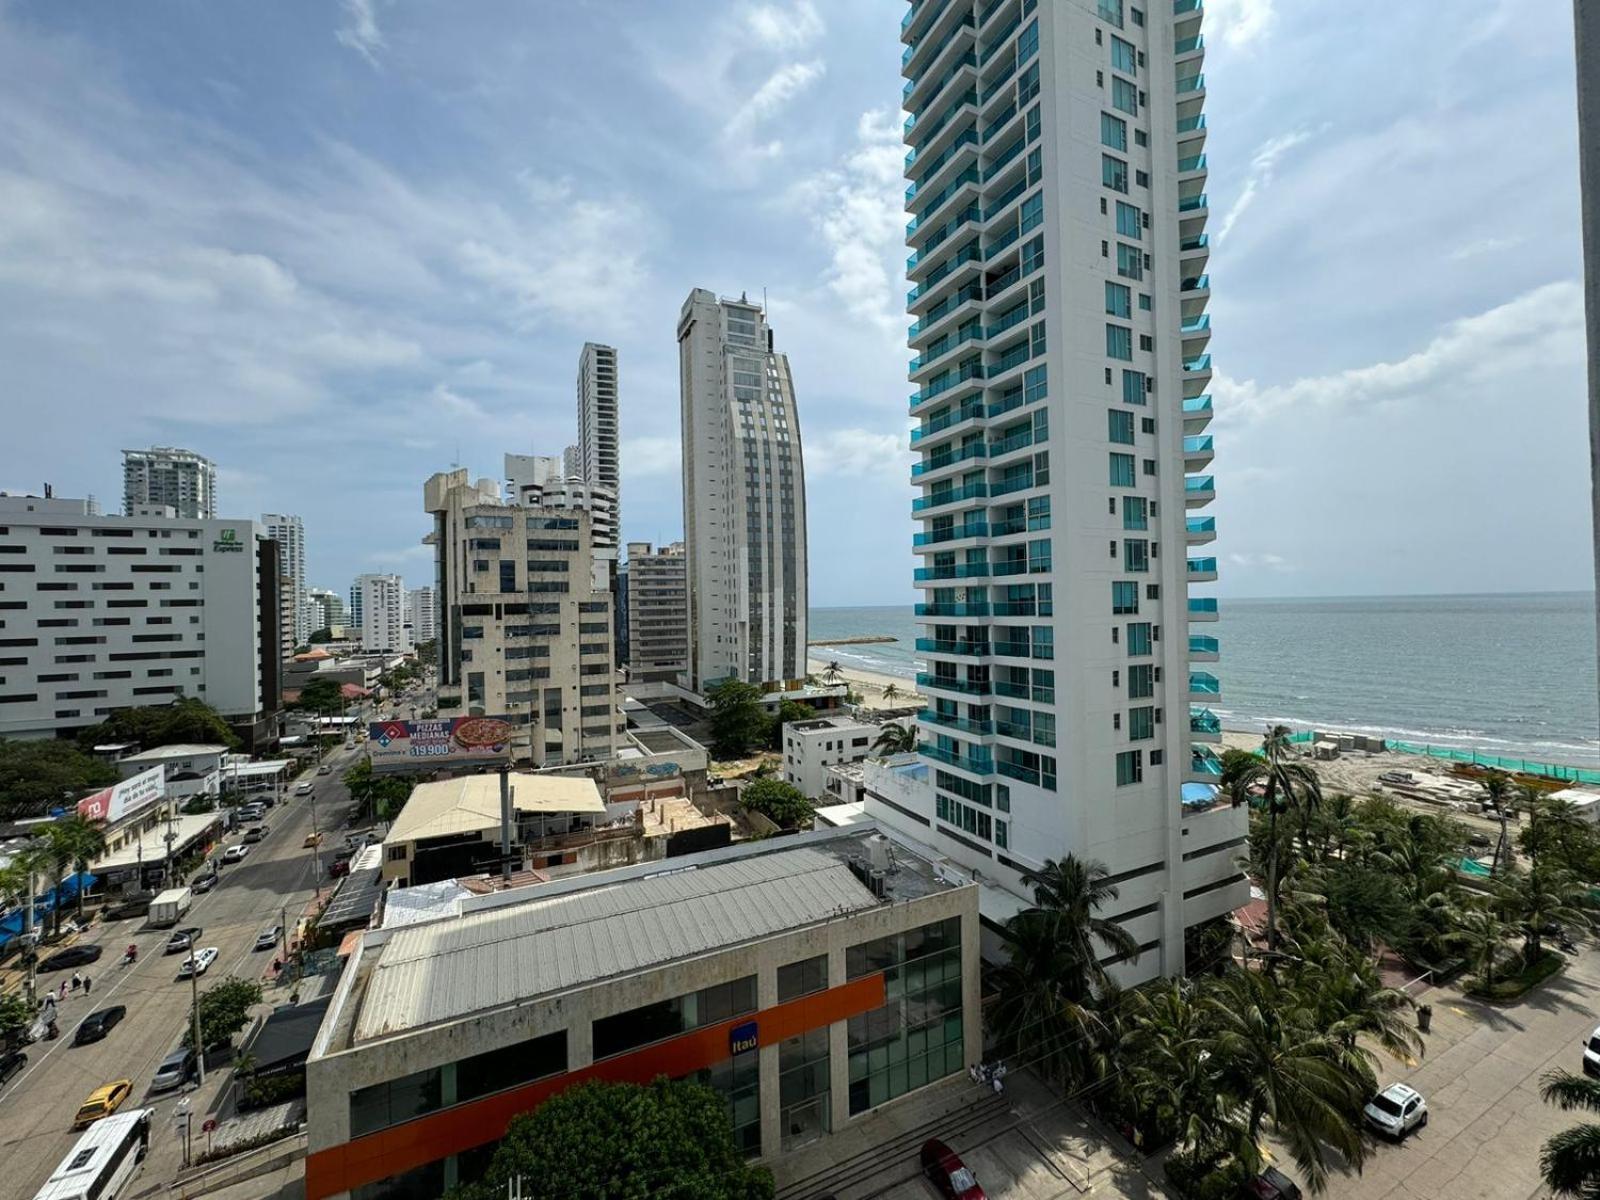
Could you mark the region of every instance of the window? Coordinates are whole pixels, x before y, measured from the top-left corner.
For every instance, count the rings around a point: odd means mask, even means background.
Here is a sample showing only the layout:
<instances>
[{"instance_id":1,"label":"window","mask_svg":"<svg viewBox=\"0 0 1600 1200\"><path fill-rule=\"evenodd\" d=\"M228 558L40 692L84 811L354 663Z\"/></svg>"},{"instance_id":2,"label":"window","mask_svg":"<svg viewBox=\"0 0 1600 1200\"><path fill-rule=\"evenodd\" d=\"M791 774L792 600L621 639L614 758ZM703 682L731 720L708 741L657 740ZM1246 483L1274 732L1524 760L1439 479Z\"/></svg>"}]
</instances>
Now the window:
<instances>
[{"instance_id":1,"label":"window","mask_svg":"<svg viewBox=\"0 0 1600 1200\"><path fill-rule=\"evenodd\" d=\"M1139 107L1138 90L1135 84L1114 75L1111 81L1111 102L1113 107L1133 115L1137 115Z\"/></svg>"},{"instance_id":2,"label":"window","mask_svg":"<svg viewBox=\"0 0 1600 1200\"><path fill-rule=\"evenodd\" d=\"M1131 665L1128 670L1128 688L1127 693L1130 699L1151 698L1154 694L1154 666L1147 664Z\"/></svg>"},{"instance_id":3,"label":"window","mask_svg":"<svg viewBox=\"0 0 1600 1200\"><path fill-rule=\"evenodd\" d=\"M964 1049L959 919L950 919L902 934L889 936L846 949L847 976L854 979L882 971L887 988L884 1006L848 1019L849 1113L857 1114L963 1069Z\"/></svg>"},{"instance_id":4,"label":"window","mask_svg":"<svg viewBox=\"0 0 1600 1200\"><path fill-rule=\"evenodd\" d=\"M1110 281L1105 281L1106 312L1111 315L1124 318L1131 318L1131 289L1125 285L1115 283Z\"/></svg>"},{"instance_id":5,"label":"window","mask_svg":"<svg viewBox=\"0 0 1600 1200\"><path fill-rule=\"evenodd\" d=\"M1137 622L1127 625L1127 653L1131 656L1146 656L1152 653L1151 623L1145 622Z\"/></svg>"},{"instance_id":6,"label":"window","mask_svg":"<svg viewBox=\"0 0 1600 1200\"><path fill-rule=\"evenodd\" d=\"M1111 486L1130 487L1135 486L1134 455L1114 452L1109 455L1109 482Z\"/></svg>"},{"instance_id":7,"label":"window","mask_svg":"<svg viewBox=\"0 0 1600 1200\"><path fill-rule=\"evenodd\" d=\"M1154 338L1150 335L1140 335L1139 344L1139 350L1146 352L1153 352L1154 348Z\"/></svg>"},{"instance_id":8,"label":"window","mask_svg":"<svg viewBox=\"0 0 1600 1200\"><path fill-rule=\"evenodd\" d=\"M1118 615L1137 614L1139 610L1138 584L1132 581L1113 581L1112 586L1112 612Z\"/></svg>"},{"instance_id":9,"label":"window","mask_svg":"<svg viewBox=\"0 0 1600 1200\"><path fill-rule=\"evenodd\" d=\"M1119 28L1123 28L1123 0L1098 0L1098 14L1100 18L1113 24Z\"/></svg>"},{"instance_id":10,"label":"window","mask_svg":"<svg viewBox=\"0 0 1600 1200\"><path fill-rule=\"evenodd\" d=\"M1106 327L1106 353L1109 358L1127 361L1132 360L1132 329L1108 323Z\"/></svg>"},{"instance_id":11,"label":"window","mask_svg":"<svg viewBox=\"0 0 1600 1200\"><path fill-rule=\"evenodd\" d=\"M1028 569L1030 573L1048 573L1052 568L1051 551L1051 544L1049 539L1041 539L1028 542Z\"/></svg>"},{"instance_id":12,"label":"window","mask_svg":"<svg viewBox=\"0 0 1600 1200\"><path fill-rule=\"evenodd\" d=\"M1102 155L1102 183L1115 191L1126 194L1129 190L1127 162L1108 155Z\"/></svg>"},{"instance_id":13,"label":"window","mask_svg":"<svg viewBox=\"0 0 1600 1200\"><path fill-rule=\"evenodd\" d=\"M1148 502L1145 498L1136 496L1124 497L1123 506L1123 529L1128 530L1146 530L1148 526Z\"/></svg>"},{"instance_id":14,"label":"window","mask_svg":"<svg viewBox=\"0 0 1600 1200\"><path fill-rule=\"evenodd\" d=\"M1122 370L1122 398L1124 403L1136 405L1145 405L1147 388L1146 377L1143 372L1126 369Z\"/></svg>"},{"instance_id":15,"label":"window","mask_svg":"<svg viewBox=\"0 0 1600 1200\"><path fill-rule=\"evenodd\" d=\"M1044 240L1042 234L1031 240L1022 247L1020 258L1020 271L1023 276L1042 267L1044 263Z\"/></svg>"},{"instance_id":16,"label":"window","mask_svg":"<svg viewBox=\"0 0 1600 1200\"><path fill-rule=\"evenodd\" d=\"M1018 78L1016 103L1019 109L1039 94L1039 65L1035 62Z\"/></svg>"},{"instance_id":17,"label":"window","mask_svg":"<svg viewBox=\"0 0 1600 1200\"><path fill-rule=\"evenodd\" d=\"M1016 60L1018 64L1025 62L1037 52L1039 43L1038 36L1037 19L1024 29L1018 39L1017 44Z\"/></svg>"},{"instance_id":18,"label":"window","mask_svg":"<svg viewBox=\"0 0 1600 1200\"><path fill-rule=\"evenodd\" d=\"M1142 226L1140 209L1125 202L1118 201L1116 207L1116 221L1118 234L1138 239L1142 238Z\"/></svg>"},{"instance_id":19,"label":"window","mask_svg":"<svg viewBox=\"0 0 1600 1200\"><path fill-rule=\"evenodd\" d=\"M1141 311L1152 311L1152 297L1146 293L1139 294L1139 307Z\"/></svg>"},{"instance_id":20,"label":"window","mask_svg":"<svg viewBox=\"0 0 1600 1200\"><path fill-rule=\"evenodd\" d=\"M756 976L747 976L732 981L593 1021L593 1053L596 1060L611 1056L755 1010Z\"/></svg>"},{"instance_id":21,"label":"window","mask_svg":"<svg viewBox=\"0 0 1600 1200\"><path fill-rule=\"evenodd\" d=\"M777 975L777 986L778 1002L783 1003L827 988L827 955L821 955L778 967Z\"/></svg>"},{"instance_id":22,"label":"window","mask_svg":"<svg viewBox=\"0 0 1600 1200\"><path fill-rule=\"evenodd\" d=\"M1121 787L1142 781L1142 751L1134 750L1116 754L1116 784Z\"/></svg>"},{"instance_id":23,"label":"window","mask_svg":"<svg viewBox=\"0 0 1600 1200\"><path fill-rule=\"evenodd\" d=\"M1114 69L1122 71L1130 75L1137 75L1136 50L1134 45L1114 35L1111 40L1111 64Z\"/></svg>"},{"instance_id":24,"label":"window","mask_svg":"<svg viewBox=\"0 0 1600 1200\"><path fill-rule=\"evenodd\" d=\"M349 1093L351 1136L363 1136L445 1107L443 1099L447 1077L453 1077L454 1103L462 1103L567 1070L566 1031L560 1031L514 1045L472 1056L444 1066L427 1069Z\"/></svg>"},{"instance_id":25,"label":"window","mask_svg":"<svg viewBox=\"0 0 1600 1200\"><path fill-rule=\"evenodd\" d=\"M1029 368L1024 374L1023 399L1024 404L1030 404L1045 398L1048 394L1047 369L1045 365Z\"/></svg>"},{"instance_id":26,"label":"window","mask_svg":"<svg viewBox=\"0 0 1600 1200\"><path fill-rule=\"evenodd\" d=\"M1143 279L1143 256L1138 247L1118 242L1117 249L1117 272L1119 276L1136 280Z\"/></svg>"},{"instance_id":27,"label":"window","mask_svg":"<svg viewBox=\"0 0 1600 1200\"><path fill-rule=\"evenodd\" d=\"M1147 740L1154 737L1154 708L1147 706L1128 710L1128 735L1130 740Z\"/></svg>"},{"instance_id":28,"label":"window","mask_svg":"<svg viewBox=\"0 0 1600 1200\"><path fill-rule=\"evenodd\" d=\"M1123 151L1127 151L1127 125L1124 120L1108 113L1102 113L1100 119L1102 144L1112 149Z\"/></svg>"},{"instance_id":29,"label":"window","mask_svg":"<svg viewBox=\"0 0 1600 1200\"><path fill-rule=\"evenodd\" d=\"M1148 554L1149 542L1144 539L1126 538L1123 543L1124 555L1124 570L1130 573L1146 573L1149 568Z\"/></svg>"},{"instance_id":30,"label":"window","mask_svg":"<svg viewBox=\"0 0 1600 1200\"><path fill-rule=\"evenodd\" d=\"M1131 413L1121 409L1110 409L1108 413L1108 438L1112 443L1133 445L1134 439L1133 418Z\"/></svg>"}]
</instances>

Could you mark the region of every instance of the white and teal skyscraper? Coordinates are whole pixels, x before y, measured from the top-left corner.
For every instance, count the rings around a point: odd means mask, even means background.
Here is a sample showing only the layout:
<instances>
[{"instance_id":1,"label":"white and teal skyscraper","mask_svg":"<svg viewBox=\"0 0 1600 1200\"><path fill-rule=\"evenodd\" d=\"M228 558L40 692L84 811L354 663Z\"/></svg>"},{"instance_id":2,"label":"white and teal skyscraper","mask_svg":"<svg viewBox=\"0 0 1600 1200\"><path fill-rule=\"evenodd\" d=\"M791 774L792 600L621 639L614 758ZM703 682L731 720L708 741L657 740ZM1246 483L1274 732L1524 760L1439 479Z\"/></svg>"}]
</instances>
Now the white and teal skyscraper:
<instances>
[{"instance_id":1,"label":"white and teal skyscraper","mask_svg":"<svg viewBox=\"0 0 1600 1200\"><path fill-rule=\"evenodd\" d=\"M918 604L924 658L921 768L927 838L989 879L1026 896L1021 873L1067 853L1106 864L1121 892L1112 912L1145 948L1126 979L1182 972L1184 929L1249 899L1236 859L1244 851L1245 813L1209 803L1221 726L1207 705L1216 699L1213 580L1211 441L1204 49L1198 0L916 0L903 20L910 334Z\"/></svg>"}]
</instances>

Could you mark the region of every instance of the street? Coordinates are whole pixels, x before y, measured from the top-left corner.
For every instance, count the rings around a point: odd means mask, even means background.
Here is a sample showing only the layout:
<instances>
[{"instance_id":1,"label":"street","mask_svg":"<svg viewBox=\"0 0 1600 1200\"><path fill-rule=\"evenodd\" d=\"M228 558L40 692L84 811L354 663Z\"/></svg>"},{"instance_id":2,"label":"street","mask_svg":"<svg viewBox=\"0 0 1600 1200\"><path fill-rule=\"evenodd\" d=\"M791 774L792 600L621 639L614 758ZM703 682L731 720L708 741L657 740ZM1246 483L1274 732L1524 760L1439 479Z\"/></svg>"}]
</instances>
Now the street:
<instances>
[{"instance_id":1,"label":"street","mask_svg":"<svg viewBox=\"0 0 1600 1200\"><path fill-rule=\"evenodd\" d=\"M175 980L183 953L163 954L169 930L147 929L142 918L95 925L84 940L104 946L102 958L86 970L94 985L91 996L69 994L60 1007L61 1038L28 1047L29 1067L0 1091L0 1156L8 1166L7 1196L31 1197L65 1156L77 1137L70 1126L77 1107L95 1087L123 1077L132 1080L135 1092L124 1107L151 1106L158 1112L150 1152L134 1190L174 1177L182 1158L171 1120L172 1109L182 1095L191 1095L196 1153L205 1147L199 1126L231 1074L226 1068L209 1074L200 1093L173 1091L153 1098L145 1094L156 1067L180 1041L190 1014L191 984ZM264 816L271 831L242 862L222 867L218 887L195 898L191 910L178 924L202 928L197 945L219 947L219 957L199 982L201 990L230 975L259 980L269 967L275 952L252 950L257 934L289 917L291 923L311 898L316 880L316 852L301 845L312 824L314 803L318 828L330 831L321 850L324 888L338 883L325 875L349 799L339 775L355 761L358 752L342 748L328 756L333 774L301 776L316 782L314 797L288 796ZM70 1045L77 1026L89 1013L114 1004L126 1005L127 1015L104 1040L81 1048ZM39 975L40 993L72 975L70 971ZM138 962L124 968L120 961L129 942L139 945Z\"/></svg>"}]
</instances>

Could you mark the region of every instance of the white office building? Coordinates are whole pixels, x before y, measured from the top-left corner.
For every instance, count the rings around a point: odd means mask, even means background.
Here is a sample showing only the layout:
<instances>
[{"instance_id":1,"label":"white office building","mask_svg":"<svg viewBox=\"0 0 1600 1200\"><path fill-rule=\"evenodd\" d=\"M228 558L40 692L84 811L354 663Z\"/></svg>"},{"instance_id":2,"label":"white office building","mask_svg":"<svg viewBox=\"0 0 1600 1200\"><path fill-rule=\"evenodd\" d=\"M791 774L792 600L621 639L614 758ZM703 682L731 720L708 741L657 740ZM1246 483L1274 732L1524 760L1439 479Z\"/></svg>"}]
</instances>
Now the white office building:
<instances>
[{"instance_id":1,"label":"white office building","mask_svg":"<svg viewBox=\"0 0 1600 1200\"><path fill-rule=\"evenodd\" d=\"M363 574L356 579L353 591L359 611L359 626L363 648L369 651L378 650L409 652L412 648L411 626L406 619L406 590L404 578L393 574Z\"/></svg>"},{"instance_id":2,"label":"white office building","mask_svg":"<svg viewBox=\"0 0 1600 1200\"><path fill-rule=\"evenodd\" d=\"M312 632L350 624L345 598L332 590L319 588L307 588L308 607L311 617Z\"/></svg>"},{"instance_id":3,"label":"white office building","mask_svg":"<svg viewBox=\"0 0 1600 1200\"><path fill-rule=\"evenodd\" d=\"M216 516L216 467L208 458L188 450L172 447L155 447L145 450L124 450L124 515L132 515L143 507L170 507L177 516L188 519L210 519Z\"/></svg>"},{"instance_id":4,"label":"white office building","mask_svg":"<svg viewBox=\"0 0 1600 1200\"><path fill-rule=\"evenodd\" d=\"M0 738L57 737L97 724L117 709L167 704L180 697L196 697L215 707L252 746L273 740L281 701L279 547L255 521L179 518L167 507L142 506L134 516L104 516L83 499L0 495Z\"/></svg>"},{"instance_id":5,"label":"white office building","mask_svg":"<svg viewBox=\"0 0 1600 1200\"><path fill-rule=\"evenodd\" d=\"M1128 978L1182 972L1184 928L1249 899L1236 859L1244 846L1245 813L1211 803L1221 725L1205 704L1217 698L1217 641L1205 632L1217 603L1190 590L1216 579L1216 560L1195 549L1213 540L1210 416L1204 53L1198 0L1139 8L1120 0L918 0L905 15L910 332L917 570L928 708L921 714L923 837L1022 895L1021 872L1067 853L1106 864L1121 889L1116 916L1145 948Z\"/></svg>"},{"instance_id":6,"label":"white office building","mask_svg":"<svg viewBox=\"0 0 1600 1200\"><path fill-rule=\"evenodd\" d=\"M800 431L788 359L776 350L762 308L744 298L719 300L710 290L694 289L683 304L679 324L684 523L690 599L690 687L699 692L722 678L735 677L773 689L805 678L807 616L807 565L805 491Z\"/></svg>"},{"instance_id":7,"label":"white office building","mask_svg":"<svg viewBox=\"0 0 1600 1200\"><path fill-rule=\"evenodd\" d=\"M407 619L411 627L414 642L419 643L437 638L438 618L435 590L430 585L410 590L407 597Z\"/></svg>"},{"instance_id":8,"label":"white office building","mask_svg":"<svg viewBox=\"0 0 1600 1200\"><path fill-rule=\"evenodd\" d=\"M305 542L302 520L298 515L263 513L260 521L267 529L268 535L280 543L283 575L289 580L290 594L285 599L286 607L292 610L292 645L304 645L313 631L305 571Z\"/></svg>"},{"instance_id":9,"label":"white office building","mask_svg":"<svg viewBox=\"0 0 1600 1200\"><path fill-rule=\"evenodd\" d=\"M797 787L811 800L821 800L828 796L828 772L830 767L860 762L872 752L872 745L881 732L881 725L847 716L836 716L804 721L789 722L783 726L783 779Z\"/></svg>"}]
</instances>

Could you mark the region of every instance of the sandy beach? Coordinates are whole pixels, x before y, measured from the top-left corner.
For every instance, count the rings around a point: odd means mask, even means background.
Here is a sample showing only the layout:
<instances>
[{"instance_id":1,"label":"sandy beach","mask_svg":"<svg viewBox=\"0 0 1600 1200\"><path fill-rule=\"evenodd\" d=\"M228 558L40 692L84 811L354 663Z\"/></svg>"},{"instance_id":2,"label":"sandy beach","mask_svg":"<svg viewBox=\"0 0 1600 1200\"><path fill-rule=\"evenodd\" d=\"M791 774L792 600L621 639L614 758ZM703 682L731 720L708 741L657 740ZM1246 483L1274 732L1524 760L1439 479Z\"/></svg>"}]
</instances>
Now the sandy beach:
<instances>
[{"instance_id":1,"label":"sandy beach","mask_svg":"<svg viewBox=\"0 0 1600 1200\"><path fill-rule=\"evenodd\" d=\"M863 671L857 668L845 668L841 666L840 678L861 696L863 707L874 709L896 709L922 705L926 700L916 693L912 682L900 677ZM810 657L807 666L808 672L821 681L829 660ZM890 685L896 689L894 696L886 700L883 694Z\"/></svg>"}]
</instances>

